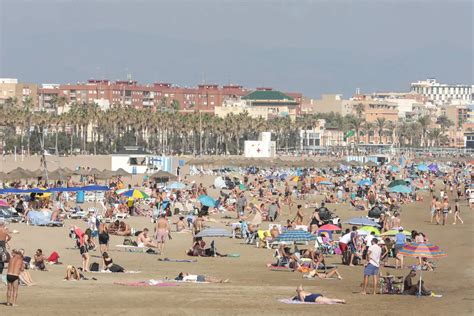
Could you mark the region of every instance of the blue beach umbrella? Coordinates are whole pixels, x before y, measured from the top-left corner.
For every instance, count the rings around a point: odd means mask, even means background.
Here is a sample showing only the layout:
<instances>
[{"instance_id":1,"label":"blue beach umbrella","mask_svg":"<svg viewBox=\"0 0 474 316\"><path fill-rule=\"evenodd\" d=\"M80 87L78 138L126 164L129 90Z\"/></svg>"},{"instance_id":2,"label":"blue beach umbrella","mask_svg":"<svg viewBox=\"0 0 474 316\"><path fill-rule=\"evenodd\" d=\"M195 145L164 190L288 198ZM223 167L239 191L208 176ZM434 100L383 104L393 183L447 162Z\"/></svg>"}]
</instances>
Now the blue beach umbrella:
<instances>
[{"instance_id":1,"label":"blue beach umbrella","mask_svg":"<svg viewBox=\"0 0 474 316\"><path fill-rule=\"evenodd\" d=\"M334 185L332 182L328 181L321 181L320 184L324 185L328 185L329 186Z\"/></svg>"},{"instance_id":2,"label":"blue beach umbrella","mask_svg":"<svg viewBox=\"0 0 474 316\"><path fill-rule=\"evenodd\" d=\"M372 185L372 181L368 179L363 179L359 181L358 180L357 185L362 186L368 186Z\"/></svg>"},{"instance_id":3,"label":"blue beach umbrella","mask_svg":"<svg viewBox=\"0 0 474 316\"><path fill-rule=\"evenodd\" d=\"M215 207L216 203L216 200L215 200L211 197L207 195L202 195L198 197L198 200L204 205L210 207Z\"/></svg>"},{"instance_id":4,"label":"blue beach umbrella","mask_svg":"<svg viewBox=\"0 0 474 316\"><path fill-rule=\"evenodd\" d=\"M312 241L316 240L316 237L310 233L306 231L302 230L287 230L278 236L276 239L277 242L301 242Z\"/></svg>"},{"instance_id":5,"label":"blue beach umbrella","mask_svg":"<svg viewBox=\"0 0 474 316\"><path fill-rule=\"evenodd\" d=\"M355 217L357 218L353 218L345 222L344 223L357 226L369 226L377 227L381 226L377 223L376 222L364 217Z\"/></svg>"},{"instance_id":6,"label":"blue beach umbrella","mask_svg":"<svg viewBox=\"0 0 474 316\"><path fill-rule=\"evenodd\" d=\"M417 167L418 170L422 172L426 172L429 171L428 165L427 167L425 164L419 164Z\"/></svg>"},{"instance_id":7,"label":"blue beach umbrella","mask_svg":"<svg viewBox=\"0 0 474 316\"><path fill-rule=\"evenodd\" d=\"M407 194L412 192L412 189L410 187L402 185L398 185L389 189L389 192L398 193Z\"/></svg>"}]
</instances>

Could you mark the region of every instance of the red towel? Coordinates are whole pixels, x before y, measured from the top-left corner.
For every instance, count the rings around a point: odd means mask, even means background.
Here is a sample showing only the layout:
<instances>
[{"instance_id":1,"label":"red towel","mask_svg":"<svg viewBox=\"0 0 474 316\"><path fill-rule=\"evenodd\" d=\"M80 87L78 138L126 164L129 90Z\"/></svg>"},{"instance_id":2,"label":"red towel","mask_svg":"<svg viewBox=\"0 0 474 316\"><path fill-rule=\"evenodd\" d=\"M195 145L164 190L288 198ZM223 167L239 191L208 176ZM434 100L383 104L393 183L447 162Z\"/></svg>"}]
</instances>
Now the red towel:
<instances>
[{"instance_id":1,"label":"red towel","mask_svg":"<svg viewBox=\"0 0 474 316\"><path fill-rule=\"evenodd\" d=\"M60 258L59 254L56 252L54 250L48 258L47 261L49 262L58 263L58 259Z\"/></svg>"}]
</instances>

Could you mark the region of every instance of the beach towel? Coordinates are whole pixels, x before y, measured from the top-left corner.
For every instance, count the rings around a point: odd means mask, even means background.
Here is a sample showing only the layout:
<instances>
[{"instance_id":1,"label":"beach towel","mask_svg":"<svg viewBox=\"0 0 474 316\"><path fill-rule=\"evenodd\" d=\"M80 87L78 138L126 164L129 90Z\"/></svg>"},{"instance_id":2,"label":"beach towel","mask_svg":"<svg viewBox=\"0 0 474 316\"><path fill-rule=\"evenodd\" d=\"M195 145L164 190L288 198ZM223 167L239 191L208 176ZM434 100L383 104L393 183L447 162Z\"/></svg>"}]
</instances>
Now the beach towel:
<instances>
[{"instance_id":1,"label":"beach towel","mask_svg":"<svg viewBox=\"0 0 474 316\"><path fill-rule=\"evenodd\" d=\"M193 263L197 262L197 259L177 259L163 258L165 259L159 258L158 261L165 262L169 262L186 263Z\"/></svg>"},{"instance_id":2,"label":"beach towel","mask_svg":"<svg viewBox=\"0 0 474 316\"><path fill-rule=\"evenodd\" d=\"M54 264L58 263L59 258L60 258L59 254L55 251L53 251L47 259L47 261L51 263L56 263Z\"/></svg>"},{"instance_id":3,"label":"beach towel","mask_svg":"<svg viewBox=\"0 0 474 316\"><path fill-rule=\"evenodd\" d=\"M232 254L227 254L227 257L234 258L239 258L240 256L240 254L236 253L230 253Z\"/></svg>"},{"instance_id":4,"label":"beach towel","mask_svg":"<svg viewBox=\"0 0 474 316\"><path fill-rule=\"evenodd\" d=\"M280 266L274 266L270 264L267 265L267 266L269 270L274 271L290 272L294 272L294 269L292 269L288 267Z\"/></svg>"},{"instance_id":5,"label":"beach towel","mask_svg":"<svg viewBox=\"0 0 474 316\"><path fill-rule=\"evenodd\" d=\"M178 284L174 283L167 282L163 282L160 280L147 280L147 281L127 282L114 282L114 284L119 285L125 286L140 287L147 287L158 286L162 287L175 286L179 286Z\"/></svg>"},{"instance_id":6,"label":"beach towel","mask_svg":"<svg viewBox=\"0 0 474 316\"><path fill-rule=\"evenodd\" d=\"M142 273L141 271L137 271L129 270L131 271L118 272L116 273L132 274L138 274ZM115 273L109 270L101 270L99 271L90 271L90 273L107 273L105 274L111 273Z\"/></svg>"},{"instance_id":7,"label":"beach towel","mask_svg":"<svg viewBox=\"0 0 474 316\"><path fill-rule=\"evenodd\" d=\"M322 304L323 303L309 302L305 302L294 300L291 298L282 298L284 299L279 299L278 301L285 304L294 304L317 305L334 305L338 303L329 303L331 304L326 303Z\"/></svg>"}]
</instances>

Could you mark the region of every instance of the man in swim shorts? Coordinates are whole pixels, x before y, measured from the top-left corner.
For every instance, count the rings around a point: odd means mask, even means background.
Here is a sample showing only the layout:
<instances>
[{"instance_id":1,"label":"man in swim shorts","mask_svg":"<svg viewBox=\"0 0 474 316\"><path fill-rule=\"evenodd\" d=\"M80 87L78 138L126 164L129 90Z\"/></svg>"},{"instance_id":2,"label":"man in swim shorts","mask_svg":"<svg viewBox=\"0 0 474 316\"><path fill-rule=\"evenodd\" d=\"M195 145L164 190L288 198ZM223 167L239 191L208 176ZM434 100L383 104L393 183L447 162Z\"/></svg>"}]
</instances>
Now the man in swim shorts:
<instances>
[{"instance_id":1,"label":"man in swim shorts","mask_svg":"<svg viewBox=\"0 0 474 316\"><path fill-rule=\"evenodd\" d=\"M164 249L164 245L168 237L169 232L170 230L168 221L165 214L161 214L156 224L155 230L156 236L157 241L159 245L160 254L163 254Z\"/></svg>"}]
</instances>

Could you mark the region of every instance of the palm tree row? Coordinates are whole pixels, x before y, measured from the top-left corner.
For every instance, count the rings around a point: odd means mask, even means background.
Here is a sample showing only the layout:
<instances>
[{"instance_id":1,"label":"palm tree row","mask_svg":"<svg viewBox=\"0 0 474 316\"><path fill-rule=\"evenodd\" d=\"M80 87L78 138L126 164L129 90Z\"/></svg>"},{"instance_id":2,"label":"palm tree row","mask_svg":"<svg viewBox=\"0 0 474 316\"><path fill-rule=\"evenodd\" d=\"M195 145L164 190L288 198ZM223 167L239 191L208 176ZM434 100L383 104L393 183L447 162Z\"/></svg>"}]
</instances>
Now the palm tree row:
<instances>
[{"instance_id":1,"label":"palm tree row","mask_svg":"<svg viewBox=\"0 0 474 316\"><path fill-rule=\"evenodd\" d=\"M319 124L318 120L322 119L326 120L326 127L340 130L345 134L349 131L354 131L354 138L347 139L348 142L354 141L359 144L361 136L370 139L377 134L379 144L383 141L400 146L426 146L429 140L432 144L442 145L444 141L444 128L437 130L430 130L429 126L431 122L429 117L423 117L413 122L402 121L394 123L381 118L371 123L365 121L360 110L354 115L343 116L335 113L299 116L293 121L288 117L277 117L266 120L259 118L252 118L246 113L221 118L213 115L196 112L191 114L182 114L172 109L168 111L157 111L150 109L137 109L125 107L113 107L105 111L100 110L96 104L74 104L69 111L61 114L31 111L32 101L27 99L23 103L23 107L12 104L5 104L1 109L0 125L5 152L24 152L28 154L39 153L43 149L52 149L61 154L85 153L102 154L110 154L126 146L134 145L144 147L150 152L172 154L242 154L244 141L256 139L261 131L271 131L278 149L300 149L300 131L311 129Z\"/></svg>"}]
</instances>

